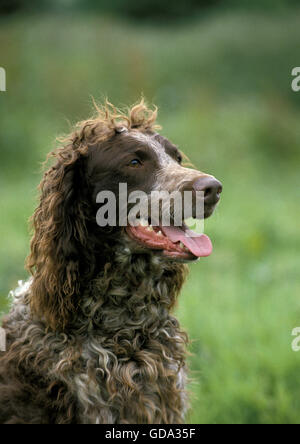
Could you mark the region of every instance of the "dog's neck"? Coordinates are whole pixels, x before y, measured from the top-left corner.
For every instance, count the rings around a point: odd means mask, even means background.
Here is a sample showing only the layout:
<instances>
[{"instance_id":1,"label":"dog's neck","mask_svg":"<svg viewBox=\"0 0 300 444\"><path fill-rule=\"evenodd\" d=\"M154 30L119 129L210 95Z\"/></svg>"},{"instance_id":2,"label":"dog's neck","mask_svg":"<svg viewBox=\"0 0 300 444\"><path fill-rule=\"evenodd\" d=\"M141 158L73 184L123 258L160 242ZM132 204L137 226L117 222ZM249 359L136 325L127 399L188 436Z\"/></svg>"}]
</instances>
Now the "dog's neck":
<instances>
[{"instance_id":1,"label":"dog's neck","mask_svg":"<svg viewBox=\"0 0 300 444\"><path fill-rule=\"evenodd\" d=\"M106 333L107 335L117 333L117 330L130 324L133 328L141 323L141 319L149 319L149 324L161 321L166 318L174 306L187 274L187 265L165 259L153 254L133 254L128 250L124 249L116 252L113 258L105 264L102 270L87 286L73 320L74 327L78 330L78 323L84 329L91 331L101 330L101 334Z\"/></svg>"}]
</instances>

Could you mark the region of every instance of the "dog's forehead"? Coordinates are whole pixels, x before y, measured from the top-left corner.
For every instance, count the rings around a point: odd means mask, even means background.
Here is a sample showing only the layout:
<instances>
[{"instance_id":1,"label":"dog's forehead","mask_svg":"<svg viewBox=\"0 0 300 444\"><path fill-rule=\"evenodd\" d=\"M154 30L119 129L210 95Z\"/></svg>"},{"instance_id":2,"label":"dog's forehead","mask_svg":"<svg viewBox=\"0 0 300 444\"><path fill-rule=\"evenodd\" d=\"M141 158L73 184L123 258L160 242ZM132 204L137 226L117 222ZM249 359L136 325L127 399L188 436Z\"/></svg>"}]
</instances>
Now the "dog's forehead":
<instances>
[{"instance_id":1,"label":"dog's forehead","mask_svg":"<svg viewBox=\"0 0 300 444\"><path fill-rule=\"evenodd\" d=\"M130 137L148 147L154 151L161 165L165 165L174 162L174 160L167 151L166 148L177 150L177 148L167 139L157 133L150 134L146 134L141 132L135 132L130 134Z\"/></svg>"}]
</instances>

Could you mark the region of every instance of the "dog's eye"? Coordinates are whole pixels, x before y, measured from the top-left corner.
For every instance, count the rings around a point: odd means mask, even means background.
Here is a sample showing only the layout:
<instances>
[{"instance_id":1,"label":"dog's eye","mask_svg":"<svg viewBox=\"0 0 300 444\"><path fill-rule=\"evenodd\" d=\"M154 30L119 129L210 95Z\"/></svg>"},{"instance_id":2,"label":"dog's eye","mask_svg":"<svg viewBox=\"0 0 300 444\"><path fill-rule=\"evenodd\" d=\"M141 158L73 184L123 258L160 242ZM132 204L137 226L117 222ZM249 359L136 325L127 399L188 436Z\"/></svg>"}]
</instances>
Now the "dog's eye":
<instances>
[{"instance_id":1,"label":"dog's eye","mask_svg":"<svg viewBox=\"0 0 300 444\"><path fill-rule=\"evenodd\" d=\"M181 164L183 159L182 160L182 155L180 154L178 154L177 159L178 163Z\"/></svg>"},{"instance_id":2,"label":"dog's eye","mask_svg":"<svg viewBox=\"0 0 300 444\"><path fill-rule=\"evenodd\" d=\"M129 165L133 167L137 167L141 166L141 162L137 159L132 159L134 160L131 160Z\"/></svg>"}]
</instances>

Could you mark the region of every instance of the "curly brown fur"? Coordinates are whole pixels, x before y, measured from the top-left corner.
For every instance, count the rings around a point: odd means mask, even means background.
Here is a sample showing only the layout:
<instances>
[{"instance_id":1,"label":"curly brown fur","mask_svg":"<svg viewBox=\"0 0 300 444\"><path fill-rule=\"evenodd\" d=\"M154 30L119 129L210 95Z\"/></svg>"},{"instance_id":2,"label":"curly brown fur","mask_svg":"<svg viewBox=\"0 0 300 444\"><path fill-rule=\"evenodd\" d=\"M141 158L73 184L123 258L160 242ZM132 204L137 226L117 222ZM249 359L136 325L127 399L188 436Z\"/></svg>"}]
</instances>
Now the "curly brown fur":
<instances>
[{"instance_id":1,"label":"curly brown fur","mask_svg":"<svg viewBox=\"0 0 300 444\"><path fill-rule=\"evenodd\" d=\"M101 229L95 222L96 209L95 197L100 188L115 190L118 183L125 180L132 191L138 187L148 193L155 186L154 179L158 165L158 156L150 156L152 147L156 152L159 141L165 159L178 158L178 150L166 140L155 139L156 111L149 110L143 101L124 114L119 112L107 102L105 109L97 109L98 117L80 123L77 128L52 155L56 162L45 174L40 186L40 203L33 216L34 233L27 265L32 274L31 280L15 291L11 310L2 322L7 335L7 351L0 353L0 423L62 424L83 423L182 423L187 407L185 354L187 337L171 313L187 273L187 266L134 244L119 227ZM143 142L146 136L150 137L148 175L120 167L132 145ZM200 173L175 166L176 174L168 174L173 181L179 173L192 179ZM120 127L127 128L127 134L120 133Z\"/></svg>"},{"instance_id":2,"label":"curly brown fur","mask_svg":"<svg viewBox=\"0 0 300 444\"><path fill-rule=\"evenodd\" d=\"M94 119L87 120L78 124L78 129L62 142L66 144L51 154L58 162L47 171L40 185L41 196L40 203L33 217L33 223L35 231L31 244L31 253L27 260L28 270L34 273L30 301L32 311L44 319L53 330L67 326L69 314L76 308L77 298L80 294L82 283L89 280L95 271L95 259L97 252L94 248L95 243L93 237L94 229L90 229L95 222L95 215L90 207L87 192L89 187L83 173L83 161L88 155L89 147L98 146L114 137L116 130L120 125L144 131L155 128L156 111L149 111L142 101L139 105L133 107L127 116L119 112L108 104L104 110L98 108L98 116Z\"/></svg>"},{"instance_id":3,"label":"curly brown fur","mask_svg":"<svg viewBox=\"0 0 300 444\"><path fill-rule=\"evenodd\" d=\"M59 423L182 423L185 404L184 382L186 369L184 363L186 336L180 329L177 320L169 314L185 276L185 267L171 264L163 266L159 261L141 255L137 258L120 252L113 263L108 263L100 275L90 282L75 313L67 333L47 331L43 322L31 319L26 293L17 298L12 311L4 321L8 336L9 349L2 360L0 398L0 422Z\"/></svg>"}]
</instances>

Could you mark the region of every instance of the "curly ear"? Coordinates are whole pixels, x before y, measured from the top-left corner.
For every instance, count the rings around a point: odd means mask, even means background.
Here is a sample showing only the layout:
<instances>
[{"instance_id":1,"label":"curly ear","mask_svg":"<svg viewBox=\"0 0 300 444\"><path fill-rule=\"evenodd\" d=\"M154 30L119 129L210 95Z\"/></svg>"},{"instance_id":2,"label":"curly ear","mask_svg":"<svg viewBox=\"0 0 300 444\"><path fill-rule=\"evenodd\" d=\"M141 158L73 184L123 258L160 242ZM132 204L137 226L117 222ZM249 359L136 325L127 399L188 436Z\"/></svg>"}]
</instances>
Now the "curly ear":
<instances>
[{"instance_id":1,"label":"curly ear","mask_svg":"<svg viewBox=\"0 0 300 444\"><path fill-rule=\"evenodd\" d=\"M82 280L87 270L87 266L92 263L88 246L87 213L88 202L83 193L85 186L83 186L82 153L71 146L61 152L57 152L53 155L58 158L57 164L46 172L40 186L41 194L40 203L34 214L32 219L35 232L31 242L31 252L27 259L27 267L33 275L30 297L31 310L53 330L64 329L70 320L70 314L74 311L80 290Z\"/></svg>"}]
</instances>

